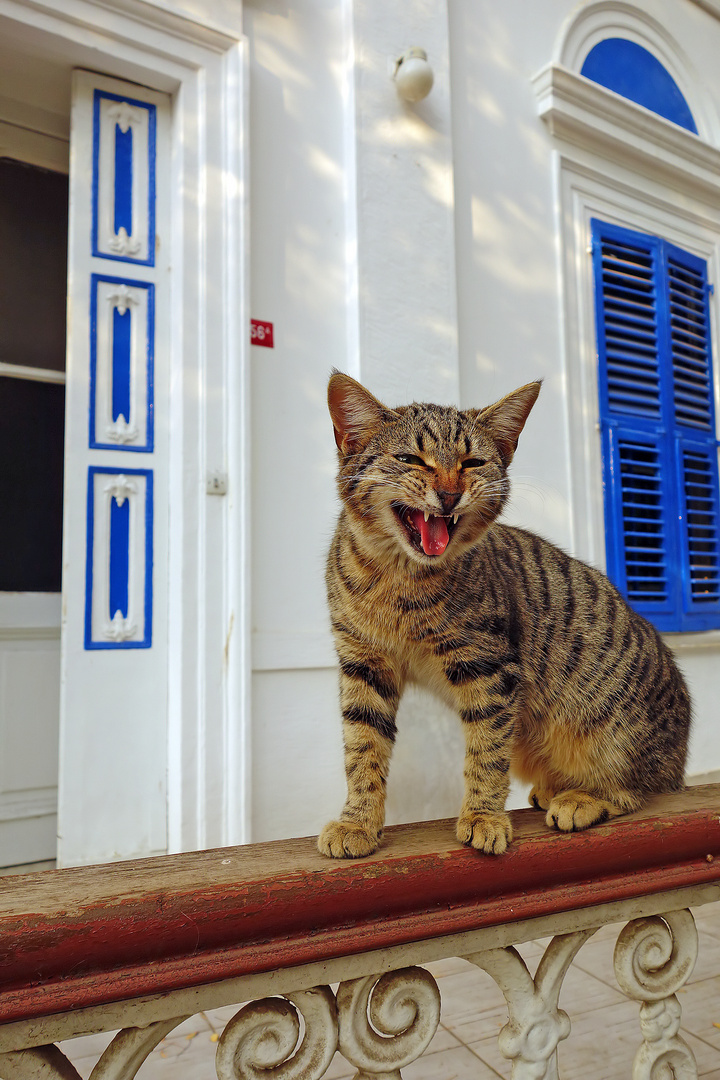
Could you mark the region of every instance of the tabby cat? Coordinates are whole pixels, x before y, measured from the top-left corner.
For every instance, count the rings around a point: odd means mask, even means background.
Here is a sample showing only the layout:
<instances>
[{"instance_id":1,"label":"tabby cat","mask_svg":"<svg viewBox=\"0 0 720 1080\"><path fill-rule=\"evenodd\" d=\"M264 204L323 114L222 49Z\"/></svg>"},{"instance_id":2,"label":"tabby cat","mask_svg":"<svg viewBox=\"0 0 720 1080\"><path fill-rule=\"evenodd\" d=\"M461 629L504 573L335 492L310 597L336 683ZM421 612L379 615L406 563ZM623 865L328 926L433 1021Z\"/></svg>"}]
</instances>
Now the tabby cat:
<instances>
[{"instance_id":1,"label":"tabby cat","mask_svg":"<svg viewBox=\"0 0 720 1080\"><path fill-rule=\"evenodd\" d=\"M540 382L529 383L487 408L464 410L423 403L389 409L349 376L334 371L327 393L339 458L338 486L343 506L329 554L327 580L331 618L340 665L340 688L348 795L339 820L326 824L317 843L322 854L358 858L376 850L383 831L386 781L396 732L396 713L404 687L410 681L430 689L460 714L465 738L464 797L457 825L458 841L487 853L502 854L511 840L511 824L505 808L510 772L533 785L530 802L546 812L547 825L563 831L578 830L640 808L651 794L681 788L690 720L689 694L671 654L652 626L630 608L605 576L528 531L497 523L510 492L507 472L521 432L540 391Z\"/></svg>"}]
</instances>

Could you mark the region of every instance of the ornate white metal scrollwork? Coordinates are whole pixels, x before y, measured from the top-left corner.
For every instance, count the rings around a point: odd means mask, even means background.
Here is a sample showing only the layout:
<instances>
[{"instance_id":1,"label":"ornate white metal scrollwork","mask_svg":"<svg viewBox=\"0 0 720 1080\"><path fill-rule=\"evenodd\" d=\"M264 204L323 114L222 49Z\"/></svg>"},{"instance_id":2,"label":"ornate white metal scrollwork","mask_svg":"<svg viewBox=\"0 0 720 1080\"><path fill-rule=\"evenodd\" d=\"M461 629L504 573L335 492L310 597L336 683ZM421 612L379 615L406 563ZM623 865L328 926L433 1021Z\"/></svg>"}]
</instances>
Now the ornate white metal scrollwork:
<instances>
[{"instance_id":1,"label":"ornate white metal scrollwork","mask_svg":"<svg viewBox=\"0 0 720 1080\"><path fill-rule=\"evenodd\" d=\"M614 959L615 973L619 986L630 997L641 1002L640 1019L643 1042L636 1055L633 1066L633 1080L660 1080L671 1075L678 1080L697 1080L697 1066L691 1049L679 1034L681 1018L681 1007L675 994L689 978L697 958L698 944L696 927L691 913L685 910L634 920L623 929L616 944Z\"/></svg>"},{"instance_id":2,"label":"ornate white metal scrollwork","mask_svg":"<svg viewBox=\"0 0 720 1080\"><path fill-rule=\"evenodd\" d=\"M129 1028L118 1032L101 1056L91 1073L91 1080L132 1080L153 1049L158 1045L169 1032L185 1020L185 1015L166 1020L158 1021L145 1028Z\"/></svg>"},{"instance_id":3,"label":"ornate white metal scrollwork","mask_svg":"<svg viewBox=\"0 0 720 1080\"><path fill-rule=\"evenodd\" d=\"M563 980L574 957L582 945L596 930L592 929L555 937L548 946L539 964L534 981L518 951L513 947L492 950L465 958L488 972L502 990L508 1006L509 1022L500 1032L498 1044L502 1054L513 1061L512 1080L558 1080L556 1047L570 1033L570 1022L566 1013L558 1008L558 999Z\"/></svg>"},{"instance_id":4,"label":"ornate white metal scrollwork","mask_svg":"<svg viewBox=\"0 0 720 1080\"><path fill-rule=\"evenodd\" d=\"M282 998L267 998L245 1005L227 1025L218 1043L216 1058L216 1069L219 1080L320 1080L326 1071L337 1048L338 1034L335 999L329 987L317 987L310 990L286 995ZM300 1016L304 1023L304 1033L301 1038Z\"/></svg>"},{"instance_id":5,"label":"ornate white metal scrollwork","mask_svg":"<svg viewBox=\"0 0 720 1080\"><path fill-rule=\"evenodd\" d=\"M92 1071L90 1080L132 1080L149 1055L168 1033L187 1017L181 1016L166 1020L158 1021L144 1028L130 1028L120 1031L103 1052ZM58 1046L48 1045L0 1055L0 1074L4 1080L80 1080L80 1075Z\"/></svg>"},{"instance_id":6,"label":"ornate white metal scrollwork","mask_svg":"<svg viewBox=\"0 0 720 1080\"><path fill-rule=\"evenodd\" d=\"M340 984L337 996L340 1051L347 1060L359 1069L354 1080L370 1080L381 1077L385 1080L401 1080L400 1070L422 1054L434 1036L440 1017L440 994L434 978L424 969L415 967L350 981Z\"/></svg>"},{"instance_id":7,"label":"ornate white metal scrollwork","mask_svg":"<svg viewBox=\"0 0 720 1080\"><path fill-rule=\"evenodd\" d=\"M0 1054L0 1074L4 1080L73 1080L81 1080L79 1073L58 1047L53 1044Z\"/></svg>"}]
</instances>

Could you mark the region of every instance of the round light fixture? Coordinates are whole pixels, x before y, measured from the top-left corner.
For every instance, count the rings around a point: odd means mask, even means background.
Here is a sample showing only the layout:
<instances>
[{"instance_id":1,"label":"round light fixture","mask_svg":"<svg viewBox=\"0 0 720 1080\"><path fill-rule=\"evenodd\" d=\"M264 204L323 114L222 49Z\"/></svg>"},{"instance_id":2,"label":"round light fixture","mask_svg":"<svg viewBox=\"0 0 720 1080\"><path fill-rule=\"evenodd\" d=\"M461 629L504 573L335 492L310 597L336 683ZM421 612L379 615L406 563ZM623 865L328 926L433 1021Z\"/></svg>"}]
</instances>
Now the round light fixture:
<instances>
[{"instance_id":1,"label":"round light fixture","mask_svg":"<svg viewBox=\"0 0 720 1080\"><path fill-rule=\"evenodd\" d=\"M413 47L404 52L396 62L393 76L399 94L406 100L410 102L417 102L425 98L429 93L433 85L434 79L433 71L428 61L426 52L422 48Z\"/></svg>"}]
</instances>

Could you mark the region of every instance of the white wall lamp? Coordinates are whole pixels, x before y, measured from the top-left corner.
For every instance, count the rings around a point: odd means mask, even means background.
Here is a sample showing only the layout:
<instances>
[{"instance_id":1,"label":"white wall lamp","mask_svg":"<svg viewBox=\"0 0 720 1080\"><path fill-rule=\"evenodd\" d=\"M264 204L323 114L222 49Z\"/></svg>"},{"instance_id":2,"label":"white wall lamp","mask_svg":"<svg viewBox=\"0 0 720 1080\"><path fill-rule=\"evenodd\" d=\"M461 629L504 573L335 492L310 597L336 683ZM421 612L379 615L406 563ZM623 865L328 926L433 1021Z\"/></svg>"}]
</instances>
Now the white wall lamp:
<instances>
[{"instance_id":1,"label":"white wall lamp","mask_svg":"<svg viewBox=\"0 0 720 1080\"><path fill-rule=\"evenodd\" d=\"M422 48L412 47L404 52L395 63L393 77L399 94L406 100L410 102L417 102L425 98L429 93L433 85L434 79L433 71L428 61L426 52Z\"/></svg>"}]
</instances>

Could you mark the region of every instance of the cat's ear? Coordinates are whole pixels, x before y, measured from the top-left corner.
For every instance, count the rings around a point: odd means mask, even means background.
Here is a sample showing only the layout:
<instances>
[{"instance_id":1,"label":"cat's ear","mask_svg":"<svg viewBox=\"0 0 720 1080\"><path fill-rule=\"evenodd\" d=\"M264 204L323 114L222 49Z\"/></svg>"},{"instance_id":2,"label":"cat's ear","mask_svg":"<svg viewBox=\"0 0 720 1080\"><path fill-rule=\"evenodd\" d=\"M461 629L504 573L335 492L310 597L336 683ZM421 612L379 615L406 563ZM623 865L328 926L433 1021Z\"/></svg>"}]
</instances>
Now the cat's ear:
<instances>
[{"instance_id":1,"label":"cat's ear","mask_svg":"<svg viewBox=\"0 0 720 1080\"><path fill-rule=\"evenodd\" d=\"M343 454L355 453L365 446L374 432L391 416L392 412L383 405L359 383L351 377L334 370L328 384L328 405L333 424L336 444Z\"/></svg>"},{"instance_id":2,"label":"cat's ear","mask_svg":"<svg viewBox=\"0 0 720 1080\"><path fill-rule=\"evenodd\" d=\"M481 417L483 424L489 428L506 467L510 464L517 446L519 437L523 429L529 414L538 396L541 386L541 380L524 385L506 396L496 403L482 410Z\"/></svg>"}]
</instances>

